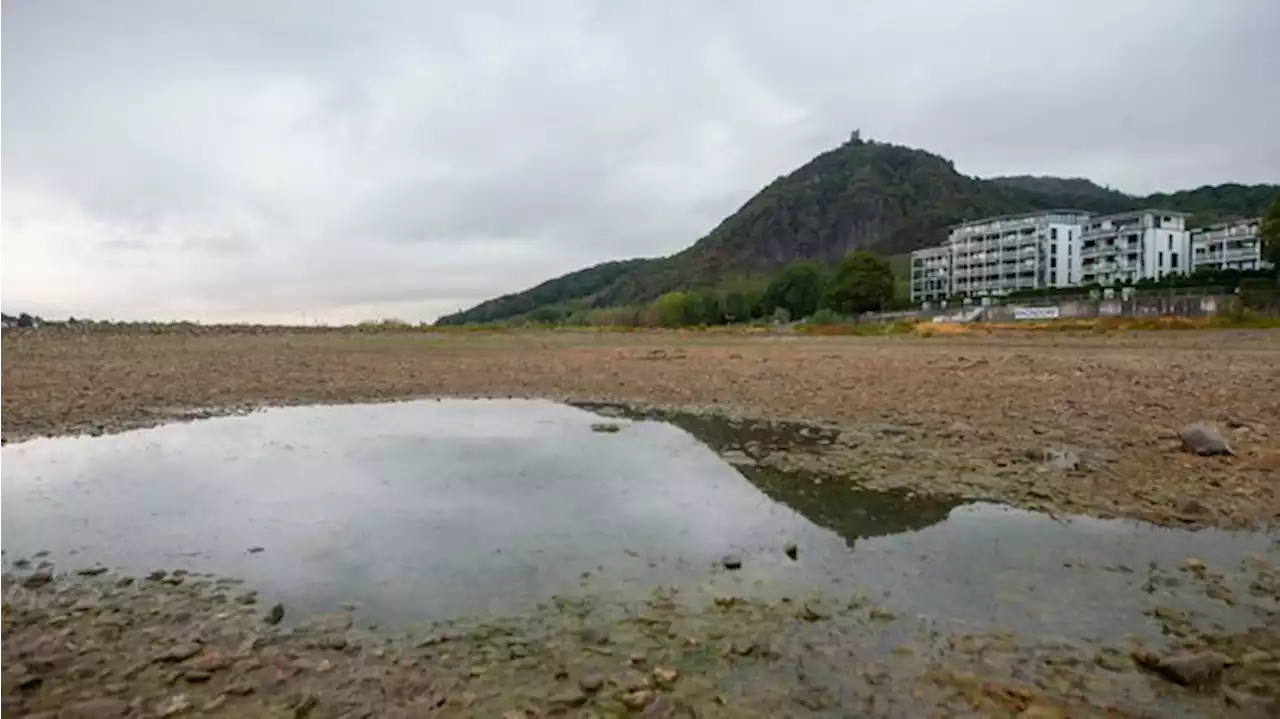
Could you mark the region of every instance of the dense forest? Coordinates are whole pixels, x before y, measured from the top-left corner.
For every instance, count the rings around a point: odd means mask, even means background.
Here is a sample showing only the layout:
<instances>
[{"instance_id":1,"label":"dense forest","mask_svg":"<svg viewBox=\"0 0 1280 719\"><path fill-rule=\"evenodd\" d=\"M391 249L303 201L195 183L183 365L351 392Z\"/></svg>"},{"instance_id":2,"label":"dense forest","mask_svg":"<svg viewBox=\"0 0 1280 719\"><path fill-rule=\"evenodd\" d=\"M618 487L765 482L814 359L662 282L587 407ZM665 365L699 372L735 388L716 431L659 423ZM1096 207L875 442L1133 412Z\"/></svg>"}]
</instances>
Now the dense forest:
<instances>
[{"instance_id":1,"label":"dense forest","mask_svg":"<svg viewBox=\"0 0 1280 719\"><path fill-rule=\"evenodd\" d=\"M720 287L741 278L772 276L794 261L811 261L828 268L856 250L869 249L884 255L897 255L941 242L949 225L984 217L1055 208L1074 208L1103 213L1156 206L1191 213L1193 225L1262 214L1280 186L1227 184L1165 194L1135 196L1098 185L1087 179L1026 176L981 179L960 174L950 160L922 150L860 139L856 135L840 147L822 153L788 175L777 178L689 248L670 257L605 263L556 278L524 291L492 299L470 309L439 319L441 325L533 319L540 322L596 310L642 306L669 292Z\"/></svg>"}]
</instances>

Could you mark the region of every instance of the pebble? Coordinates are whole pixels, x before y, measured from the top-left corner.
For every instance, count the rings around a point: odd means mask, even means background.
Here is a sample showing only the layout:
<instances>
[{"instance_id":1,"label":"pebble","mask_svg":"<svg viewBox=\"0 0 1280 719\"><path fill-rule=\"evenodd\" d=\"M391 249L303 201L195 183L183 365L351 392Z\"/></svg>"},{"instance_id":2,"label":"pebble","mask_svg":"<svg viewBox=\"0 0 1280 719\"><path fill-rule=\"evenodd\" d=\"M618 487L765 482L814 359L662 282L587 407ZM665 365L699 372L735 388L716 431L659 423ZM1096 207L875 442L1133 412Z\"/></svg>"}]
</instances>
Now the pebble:
<instances>
[{"instance_id":1,"label":"pebble","mask_svg":"<svg viewBox=\"0 0 1280 719\"><path fill-rule=\"evenodd\" d=\"M201 645L191 642L183 642L174 645L163 651L154 658L156 662L174 663L183 661L192 657L200 653L202 649Z\"/></svg>"},{"instance_id":2,"label":"pebble","mask_svg":"<svg viewBox=\"0 0 1280 719\"><path fill-rule=\"evenodd\" d=\"M730 570L737 570L741 568L742 564L742 560L740 556L730 554L732 555L726 555L721 559L721 563L724 568Z\"/></svg>"},{"instance_id":3,"label":"pebble","mask_svg":"<svg viewBox=\"0 0 1280 719\"><path fill-rule=\"evenodd\" d=\"M193 705L190 699L184 694L177 694L166 698L156 705L155 710L155 714L160 717L169 717L186 711L192 708Z\"/></svg>"},{"instance_id":4,"label":"pebble","mask_svg":"<svg viewBox=\"0 0 1280 719\"><path fill-rule=\"evenodd\" d=\"M677 680L679 675L677 670L673 668L660 666L655 668L652 673L654 679L657 684L661 686L667 686L673 684Z\"/></svg>"},{"instance_id":5,"label":"pebble","mask_svg":"<svg viewBox=\"0 0 1280 719\"><path fill-rule=\"evenodd\" d=\"M580 707L586 703L588 698L584 691L577 689L568 689L551 697L549 701L553 707L564 708Z\"/></svg>"},{"instance_id":6,"label":"pebble","mask_svg":"<svg viewBox=\"0 0 1280 719\"><path fill-rule=\"evenodd\" d=\"M129 709L128 704L122 700L110 698L97 698L64 706L58 713L58 719L109 719L125 716Z\"/></svg>"}]
</instances>

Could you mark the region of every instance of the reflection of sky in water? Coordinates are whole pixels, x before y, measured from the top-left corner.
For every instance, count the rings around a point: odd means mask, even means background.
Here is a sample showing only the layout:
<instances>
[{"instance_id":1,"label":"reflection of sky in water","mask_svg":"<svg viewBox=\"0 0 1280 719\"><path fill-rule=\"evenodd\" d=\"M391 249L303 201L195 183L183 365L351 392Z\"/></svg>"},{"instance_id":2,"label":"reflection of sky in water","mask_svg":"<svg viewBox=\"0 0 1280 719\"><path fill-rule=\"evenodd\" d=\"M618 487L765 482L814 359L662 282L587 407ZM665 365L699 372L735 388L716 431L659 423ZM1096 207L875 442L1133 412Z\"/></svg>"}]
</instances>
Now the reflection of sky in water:
<instances>
[{"instance_id":1,"label":"reflection of sky in water","mask_svg":"<svg viewBox=\"0 0 1280 719\"><path fill-rule=\"evenodd\" d=\"M1149 559L1170 566L1193 554L1212 564L1235 564L1244 552L1273 553L1263 535L1158 530L1131 523L1081 519L1069 523L988 505L968 505L926 530L854 540L856 535L926 526L946 509L866 501L842 487L807 488L799 507L821 507L828 527L832 508L875 506L864 523L839 524L846 537L816 525L785 505L787 480L771 481L766 495L687 433L656 421L628 423L620 434L592 433L593 414L547 401L452 401L283 409L104 437L32 441L3 448L3 540L8 560L45 548L63 568L101 563L135 572L181 567L243 577L300 613L355 601L382 623L525 610L555 594L613 593L636 598L663 584L768 597L800 596L812 589L867 594L902 610L955 621L1086 635L1141 621L1139 585ZM719 557L732 551L747 558L741 573L713 572ZM801 562L792 563L780 551L788 538L801 544ZM1136 573L1102 572L1102 566L1124 563Z\"/></svg>"}]
</instances>

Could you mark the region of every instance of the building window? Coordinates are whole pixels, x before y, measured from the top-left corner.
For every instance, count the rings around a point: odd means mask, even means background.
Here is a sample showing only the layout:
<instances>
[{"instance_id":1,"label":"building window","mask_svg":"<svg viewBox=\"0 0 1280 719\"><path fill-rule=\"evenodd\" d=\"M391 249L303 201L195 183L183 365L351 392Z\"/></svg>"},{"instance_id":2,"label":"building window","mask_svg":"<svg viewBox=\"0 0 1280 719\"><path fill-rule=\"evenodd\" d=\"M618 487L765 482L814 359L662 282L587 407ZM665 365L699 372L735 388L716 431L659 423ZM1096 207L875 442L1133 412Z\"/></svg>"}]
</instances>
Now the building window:
<instances>
[{"instance_id":1,"label":"building window","mask_svg":"<svg viewBox=\"0 0 1280 719\"><path fill-rule=\"evenodd\" d=\"M1164 252L1158 252L1158 258L1157 267L1164 267Z\"/></svg>"},{"instance_id":2,"label":"building window","mask_svg":"<svg viewBox=\"0 0 1280 719\"><path fill-rule=\"evenodd\" d=\"M1170 265L1172 269L1178 269L1179 263L1179 256L1177 252L1171 253L1171 258Z\"/></svg>"},{"instance_id":3,"label":"building window","mask_svg":"<svg viewBox=\"0 0 1280 719\"><path fill-rule=\"evenodd\" d=\"M1058 236L1058 231L1056 227L1050 229L1050 236L1052 240L1057 240Z\"/></svg>"}]
</instances>

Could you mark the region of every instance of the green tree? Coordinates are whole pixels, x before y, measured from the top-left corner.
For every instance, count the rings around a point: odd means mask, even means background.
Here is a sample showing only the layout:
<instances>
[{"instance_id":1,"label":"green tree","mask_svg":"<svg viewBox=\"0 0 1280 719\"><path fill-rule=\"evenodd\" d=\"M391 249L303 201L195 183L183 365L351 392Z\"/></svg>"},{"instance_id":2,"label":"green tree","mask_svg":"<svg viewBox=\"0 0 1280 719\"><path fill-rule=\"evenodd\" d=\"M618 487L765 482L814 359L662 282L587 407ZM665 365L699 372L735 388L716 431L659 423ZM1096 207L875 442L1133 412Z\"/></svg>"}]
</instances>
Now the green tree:
<instances>
[{"instance_id":1,"label":"green tree","mask_svg":"<svg viewBox=\"0 0 1280 719\"><path fill-rule=\"evenodd\" d=\"M686 324L693 325L705 324L710 325L723 324L725 320L723 307L719 297L715 292L705 289L699 289L688 292L686 306Z\"/></svg>"},{"instance_id":2,"label":"green tree","mask_svg":"<svg viewBox=\"0 0 1280 719\"><path fill-rule=\"evenodd\" d=\"M726 293L724 299L723 308L726 321L730 323L738 322L742 322L750 319L750 311L748 307L746 294L741 291L733 290Z\"/></svg>"},{"instance_id":3,"label":"green tree","mask_svg":"<svg viewBox=\"0 0 1280 719\"><path fill-rule=\"evenodd\" d=\"M764 293L761 304L765 313L773 313L779 308L785 309L791 318L801 318L811 315L818 307L823 291L823 276L821 268L816 263L807 261L796 261L786 266L770 283Z\"/></svg>"},{"instance_id":4,"label":"green tree","mask_svg":"<svg viewBox=\"0 0 1280 719\"><path fill-rule=\"evenodd\" d=\"M827 284L823 299L823 306L844 315L851 315L880 310L893 299L894 287L894 275L889 259L871 251L859 250L842 260L831 279Z\"/></svg>"},{"instance_id":5,"label":"green tree","mask_svg":"<svg viewBox=\"0 0 1280 719\"><path fill-rule=\"evenodd\" d=\"M1263 258L1272 264L1277 274L1277 278L1280 279L1280 193L1278 193L1271 203L1260 224L1260 237L1262 242Z\"/></svg>"},{"instance_id":6,"label":"green tree","mask_svg":"<svg viewBox=\"0 0 1280 719\"><path fill-rule=\"evenodd\" d=\"M678 327L688 323L689 313L689 297L685 292L676 291L664 294L655 301L654 305L656 312L657 322L664 327Z\"/></svg>"}]
</instances>

